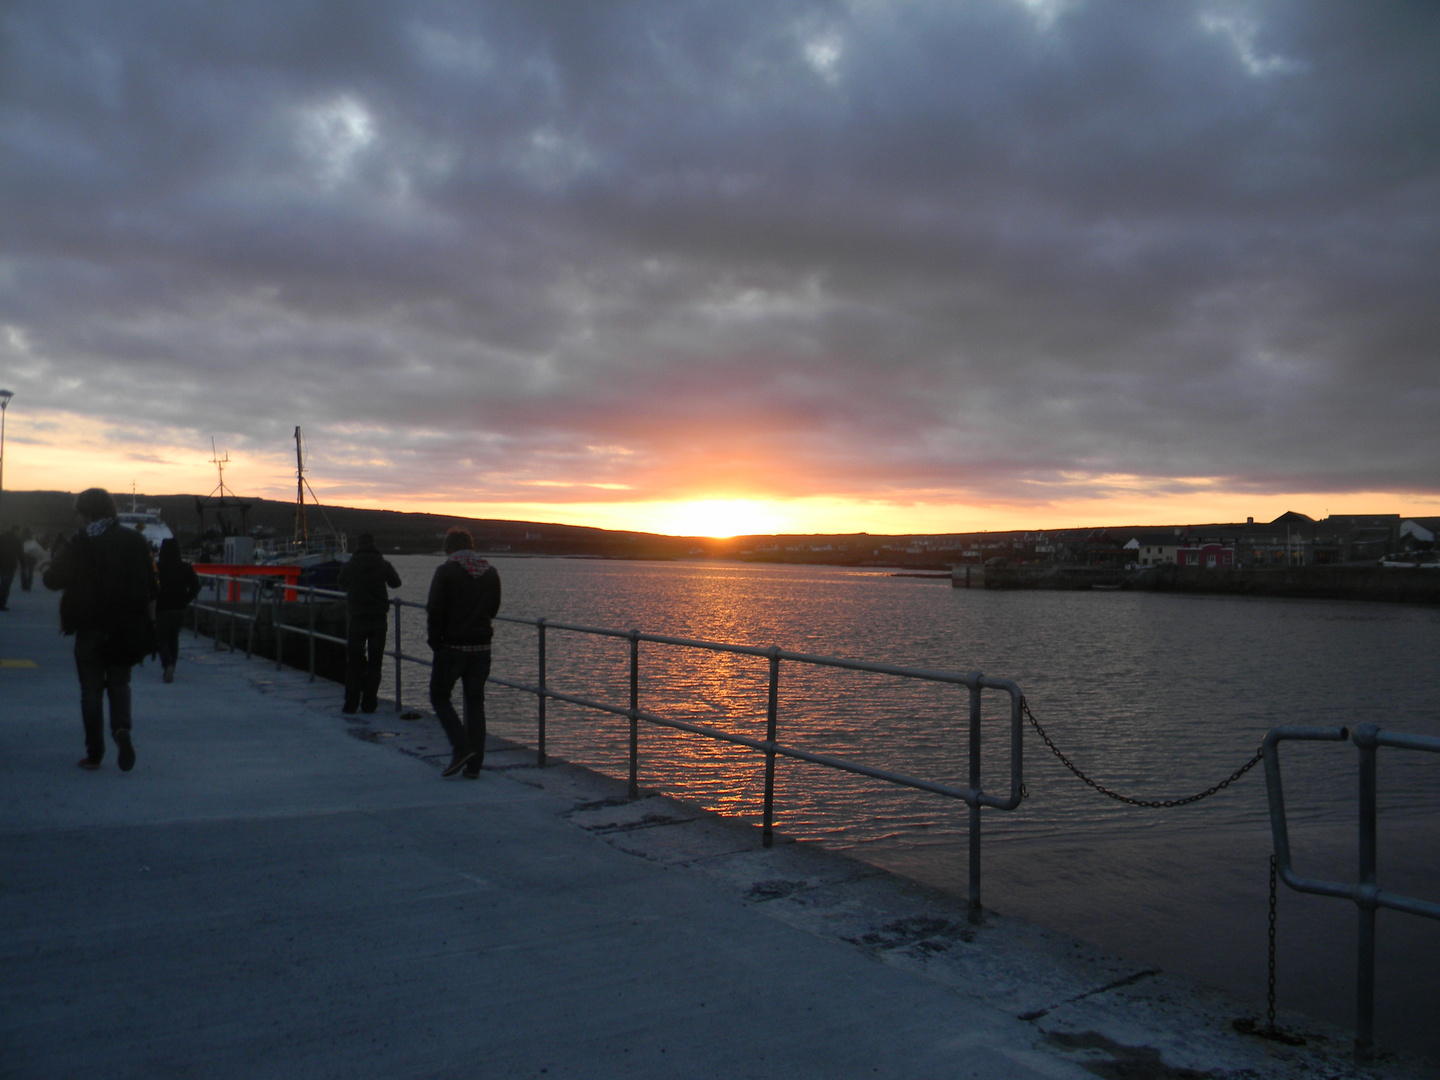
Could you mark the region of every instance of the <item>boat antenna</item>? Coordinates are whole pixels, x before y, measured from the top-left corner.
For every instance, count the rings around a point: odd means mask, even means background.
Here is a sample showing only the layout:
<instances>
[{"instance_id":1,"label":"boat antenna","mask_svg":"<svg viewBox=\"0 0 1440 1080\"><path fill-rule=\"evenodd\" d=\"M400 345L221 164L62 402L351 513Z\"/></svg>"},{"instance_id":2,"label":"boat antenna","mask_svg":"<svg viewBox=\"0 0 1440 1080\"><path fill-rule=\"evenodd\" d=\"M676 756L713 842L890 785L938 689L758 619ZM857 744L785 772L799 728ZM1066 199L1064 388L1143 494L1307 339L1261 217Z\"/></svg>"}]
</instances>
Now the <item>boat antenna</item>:
<instances>
[{"instance_id":1,"label":"boat antenna","mask_svg":"<svg viewBox=\"0 0 1440 1080\"><path fill-rule=\"evenodd\" d=\"M216 447L214 438L212 435L212 463L217 466L219 481L217 488L210 493L211 498L218 492L223 503L226 492L223 473L225 465L229 463L228 449L225 456L221 458ZM229 494L234 495L233 491Z\"/></svg>"}]
</instances>

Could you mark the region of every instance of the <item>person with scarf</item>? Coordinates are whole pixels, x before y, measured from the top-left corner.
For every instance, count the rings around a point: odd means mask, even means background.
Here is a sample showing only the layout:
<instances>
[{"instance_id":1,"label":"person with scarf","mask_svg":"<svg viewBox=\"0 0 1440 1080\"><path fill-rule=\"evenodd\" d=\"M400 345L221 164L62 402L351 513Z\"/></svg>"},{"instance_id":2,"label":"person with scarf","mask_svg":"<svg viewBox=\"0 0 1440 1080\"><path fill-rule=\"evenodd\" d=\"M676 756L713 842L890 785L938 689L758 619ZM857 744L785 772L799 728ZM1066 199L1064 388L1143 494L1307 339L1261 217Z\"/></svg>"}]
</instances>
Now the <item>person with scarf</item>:
<instances>
[{"instance_id":1,"label":"person with scarf","mask_svg":"<svg viewBox=\"0 0 1440 1080\"><path fill-rule=\"evenodd\" d=\"M491 665L492 621L500 606L501 588L498 571L475 552L471 534L454 527L447 532L444 543L445 560L433 574L427 604L427 640L434 654L429 698L452 746L452 759L442 775L449 777L463 770L465 778L478 779L484 758L486 734L484 692ZM464 718L463 726L450 697L457 680L461 683Z\"/></svg>"},{"instance_id":2,"label":"person with scarf","mask_svg":"<svg viewBox=\"0 0 1440 1080\"><path fill-rule=\"evenodd\" d=\"M119 526L114 498L103 488L91 488L77 496L75 509L85 527L56 553L42 579L46 588L63 591L60 603L62 633L76 636L74 652L81 691L81 708L87 754L78 764L87 771L100 768L105 753L104 704L109 698L111 731L118 750L118 765L123 772L133 769L136 757L132 739L131 667L155 651L154 615L159 586L148 543L139 533Z\"/></svg>"}]
</instances>

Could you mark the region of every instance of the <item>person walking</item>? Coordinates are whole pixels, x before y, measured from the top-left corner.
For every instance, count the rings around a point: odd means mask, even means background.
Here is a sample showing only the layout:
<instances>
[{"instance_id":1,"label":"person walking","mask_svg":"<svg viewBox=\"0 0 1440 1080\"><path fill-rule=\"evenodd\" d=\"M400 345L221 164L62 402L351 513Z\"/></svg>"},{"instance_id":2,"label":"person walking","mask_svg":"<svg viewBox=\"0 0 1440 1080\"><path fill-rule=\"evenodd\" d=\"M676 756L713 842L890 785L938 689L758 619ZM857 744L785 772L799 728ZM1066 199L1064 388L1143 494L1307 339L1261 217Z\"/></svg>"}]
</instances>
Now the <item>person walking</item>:
<instances>
[{"instance_id":1,"label":"person walking","mask_svg":"<svg viewBox=\"0 0 1440 1080\"><path fill-rule=\"evenodd\" d=\"M443 541L446 560L437 568L432 579L427 604L427 642L434 653L429 698L452 746L452 760L442 774L448 778L463 770L465 778L477 779L483 764L486 736L484 693L491 665L492 620L500 607L501 587L498 572L473 550L473 539L467 531L452 527ZM456 682L461 682L464 725L450 699Z\"/></svg>"},{"instance_id":2,"label":"person walking","mask_svg":"<svg viewBox=\"0 0 1440 1080\"><path fill-rule=\"evenodd\" d=\"M344 702L341 711L351 715L359 709L367 714L376 711L385 650L390 605L387 587L400 588L401 580L393 566L378 552L372 534L362 532L357 539L357 549L339 571L338 584L347 593L347 636Z\"/></svg>"},{"instance_id":3,"label":"person walking","mask_svg":"<svg viewBox=\"0 0 1440 1080\"><path fill-rule=\"evenodd\" d=\"M179 636L185 611L202 590L199 578L192 566L181 558L178 543L174 538L166 538L161 544L158 559L159 594L157 599L155 623L164 682L173 683L178 658Z\"/></svg>"},{"instance_id":4,"label":"person walking","mask_svg":"<svg viewBox=\"0 0 1440 1080\"><path fill-rule=\"evenodd\" d=\"M23 545L15 526L0 533L0 611L8 610L8 600L14 577L23 560Z\"/></svg>"},{"instance_id":5,"label":"person walking","mask_svg":"<svg viewBox=\"0 0 1440 1080\"><path fill-rule=\"evenodd\" d=\"M81 492L74 506L85 527L56 552L42 579L48 589L63 591L59 606L63 633L75 636L75 656L81 692L81 709L87 753L78 765L91 771L101 767L105 751L104 704L108 696L111 732L118 749L118 765L123 772L133 769L136 758L132 737L130 668L155 651L154 614L159 587L148 544L140 534L119 525L113 496L101 487Z\"/></svg>"},{"instance_id":6,"label":"person walking","mask_svg":"<svg viewBox=\"0 0 1440 1080\"><path fill-rule=\"evenodd\" d=\"M44 565L48 562L48 552L43 544L35 537L30 529L26 528L21 532L22 552L20 565L21 587L23 591L31 591L35 574L38 568L43 574Z\"/></svg>"}]
</instances>

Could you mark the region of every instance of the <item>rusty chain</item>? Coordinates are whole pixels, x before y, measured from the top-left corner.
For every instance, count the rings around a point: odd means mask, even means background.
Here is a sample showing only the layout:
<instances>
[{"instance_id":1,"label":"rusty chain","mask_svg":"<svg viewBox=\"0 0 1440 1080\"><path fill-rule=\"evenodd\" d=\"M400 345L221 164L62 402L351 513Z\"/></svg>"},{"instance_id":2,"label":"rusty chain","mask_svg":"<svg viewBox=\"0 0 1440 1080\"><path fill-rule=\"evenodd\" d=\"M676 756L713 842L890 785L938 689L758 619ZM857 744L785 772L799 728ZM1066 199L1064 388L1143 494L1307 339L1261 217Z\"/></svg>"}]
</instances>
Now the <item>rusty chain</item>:
<instances>
[{"instance_id":1,"label":"rusty chain","mask_svg":"<svg viewBox=\"0 0 1440 1080\"><path fill-rule=\"evenodd\" d=\"M1151 808L1173 808L1197 802L1221 791L1243 776L1263 759L1263 751L1258 750L1250 760L1225 779L1203 791L1183 798L1163 800L1146 800L1127 796L1111 790L1086 775L1069 760L1048 735L1030 710L1027 700L1022 696L1020 702L1024 714L1045 744L1067 769L1086 784L1101 794L1117 801L1138 807ZM1022 795L1028 795L1028 791L1022 789Z\"/></svg>"}]
</instances>

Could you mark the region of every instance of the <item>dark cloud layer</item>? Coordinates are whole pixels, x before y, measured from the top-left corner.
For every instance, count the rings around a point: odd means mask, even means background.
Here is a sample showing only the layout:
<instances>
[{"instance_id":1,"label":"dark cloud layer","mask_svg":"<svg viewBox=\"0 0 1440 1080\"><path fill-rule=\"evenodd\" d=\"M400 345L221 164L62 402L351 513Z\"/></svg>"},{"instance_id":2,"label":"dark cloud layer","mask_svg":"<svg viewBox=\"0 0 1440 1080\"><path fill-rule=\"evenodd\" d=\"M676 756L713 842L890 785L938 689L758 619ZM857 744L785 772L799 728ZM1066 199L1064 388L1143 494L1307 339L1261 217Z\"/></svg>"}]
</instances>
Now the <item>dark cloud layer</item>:
<instances>
[{"instance_id":1,"label":"dark cloud layer","mask_svg":"<svg viewBox=\"0 0 1440 1080\"><path fill-rule=\"evenodd\" d=\"M335 449L335 465L383 492L441 491L442 464L461 457L476 473L451 498L535 498L534 481L625 485L659 497L691 490L957 499L1086 491L1114 473L1154 479L1218 477L1235 490L1263 492L1440 491L1440 305L1435 302L1440 241L1440 9L1422 4L886 2L671 3L191 3L13 0L0 9L0 373L36 405L258 445L282 440L297 420Z\"/></svg>"}]
</instances>

